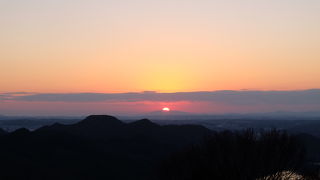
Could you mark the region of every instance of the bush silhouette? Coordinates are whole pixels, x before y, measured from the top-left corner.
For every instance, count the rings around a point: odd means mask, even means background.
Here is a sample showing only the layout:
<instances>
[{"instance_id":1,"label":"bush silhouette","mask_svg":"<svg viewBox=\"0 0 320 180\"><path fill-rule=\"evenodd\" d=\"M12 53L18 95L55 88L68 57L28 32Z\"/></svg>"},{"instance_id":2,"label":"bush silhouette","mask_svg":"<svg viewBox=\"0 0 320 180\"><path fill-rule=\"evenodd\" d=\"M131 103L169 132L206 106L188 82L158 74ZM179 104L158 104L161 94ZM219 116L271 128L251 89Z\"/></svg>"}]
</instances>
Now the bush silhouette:
<instances>
[{"instance_id":1,"label":"bush silhouette","mask_svg":"<svg viewBox=\"0 0 320 180\"><path fill-rule=\"evenodd\" d=\"M287 171L294 172L298 170L303 161L304 153L304 149L294 136L289 135L285 132L281 131L273 130L262 132L255 132L250 129L242 132L234 132L228 131L220 132L216 132L206 138L202 143L195 145L184 151L175 153L161 164L159 178L165 180L248 180L261 178L278 172Z\"/></svg>"}]
</instances>

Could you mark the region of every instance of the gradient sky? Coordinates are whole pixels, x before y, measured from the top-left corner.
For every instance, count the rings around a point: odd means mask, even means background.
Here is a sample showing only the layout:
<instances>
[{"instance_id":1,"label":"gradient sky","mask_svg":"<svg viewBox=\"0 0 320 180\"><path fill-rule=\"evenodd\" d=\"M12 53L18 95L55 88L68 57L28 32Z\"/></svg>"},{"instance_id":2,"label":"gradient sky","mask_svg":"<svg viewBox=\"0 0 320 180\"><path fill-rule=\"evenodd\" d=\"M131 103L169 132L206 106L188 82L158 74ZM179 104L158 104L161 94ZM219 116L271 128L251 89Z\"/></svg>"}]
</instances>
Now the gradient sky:
<instances>
[{"instance_id":1,"label":"gradient sky","mask_svg":"<svg viewBox=\"0 0 320 180\"><path fill-rule=\"evenodd\" d=\"M152 91L172 93L177 92L189 92L245 89L262 91L269 90L289 91L320 88L320 0L151 0L44 0L0 0L0 93L24 92L41 93L118 93ZM0 114L38 114L33 111L24 111L20 107L27 103L25 108L36 109L42 107L41 103L47 103L48 109L52 108L56 102L27 102L3 100L0 99ZM144 104L138 111L155 109L168 102L138 102ZM132 107L129 102L118 106L118 113L122 108L124 112L132 111ZM60 101L75 109L89 104ZM185 101L178 110L184 110L184 105L195 106L197 102ZM97 104L95 109L103 111L112 105ZM211 112L214 107L203 105L203 109L209 109L205 112ZM53 113L69 114L57 110Z\"/></svg>"}]
</instances>

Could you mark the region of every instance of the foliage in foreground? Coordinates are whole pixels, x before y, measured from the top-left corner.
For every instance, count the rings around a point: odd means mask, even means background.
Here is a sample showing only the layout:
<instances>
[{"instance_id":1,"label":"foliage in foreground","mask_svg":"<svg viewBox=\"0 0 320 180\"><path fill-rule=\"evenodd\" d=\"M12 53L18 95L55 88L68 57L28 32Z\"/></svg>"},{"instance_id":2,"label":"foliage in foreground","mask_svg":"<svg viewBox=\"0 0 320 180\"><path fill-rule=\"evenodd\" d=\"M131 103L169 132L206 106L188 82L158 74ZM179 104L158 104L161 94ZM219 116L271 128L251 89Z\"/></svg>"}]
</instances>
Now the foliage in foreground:
<instances>
[{"instance_id":1,"label":"foliage in foreground","mask_svg":"<svg viewBox=\"0 0 320 180\"><path fill-rule=\"evenodd\" d=\"M232 131L217 132L206 138L204 142L198 145L193 146L186 150L173 155L165 161L163 163L160 169L160 179L167 180L248 180L261 179L268 176L270 180L280 178L279 173L284 171L291 172L297 172L303 163L304 153L304 148L295 137L286 133L286 132L274 130L256 133L252 130L247 130L242 132L230 132Z\"/></svg>"}]
</instances>

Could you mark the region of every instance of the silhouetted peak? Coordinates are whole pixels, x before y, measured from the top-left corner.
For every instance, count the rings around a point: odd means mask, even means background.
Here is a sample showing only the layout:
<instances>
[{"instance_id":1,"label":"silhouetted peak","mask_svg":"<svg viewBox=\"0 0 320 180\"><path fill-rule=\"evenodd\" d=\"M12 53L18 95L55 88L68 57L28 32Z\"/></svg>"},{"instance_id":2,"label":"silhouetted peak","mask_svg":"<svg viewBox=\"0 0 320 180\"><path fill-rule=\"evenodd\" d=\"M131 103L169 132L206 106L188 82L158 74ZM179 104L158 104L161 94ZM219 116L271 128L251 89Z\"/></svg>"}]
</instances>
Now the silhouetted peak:
<instances>
[{"instance_id":1,"label":"silhouetted peak","mask_svg":"<svg viewBox=\"0 0 320 180\"><path fill-rule=\"evenodd\" d=\"M86 116L85 120L93 120L94 119L95 120L99 120L97 119L102 120L118 120L116 117L108 115L91 115L87 117Z\"/></svg>"},{"instance_id":2,"label":"silhouetted peak","mask_svg":"<svg viewBox=\"0 0 320 180\"><path fill-rule=\"evenodd\" d=\"M130 123L130 125L138 126L149 127L158 127L159 125L155 123L154 123L148 119L143 119Z\"/></svg>"},{"instance_id":3,"label":"silhouetted peak","mask_svg":"<svg viewBox=\"0 0 320 180\"><path fill-rule=\"evenodd\" d=\"M22 128L18 129L11 133L14 134L26 134L30 132L31 131L25 128Z\"/></svg>"},{"instance_id":4,"label":"silhouetted peak","mask_svg":"<svg viewBox=\"0 0 320 180\"><path fill-rule=\"evenodd\" d=\"M50 126L52 127L59 127L63 126L63 124L59 123L55 123Z\"/></svg>"},{"instance_id":5,"label":"silhouetted peak","mask_svg":"<svg viewBox=\"0 0 320 180\"><path fill-rule=\"evenodd\" d=\"M109 126L122 125L123 123L115 117L107 115L91 115L89 116L77 124L80 124L78 125L95 126Z\"/></svg>"},{"instance_id":6,"label":"silhouetted peak","mask_svg":"<svg viewBox=\"0 0 320 180\"><path fill-rule=\"evenodd\" d=\"M54 124L41 127L41 128L35 130L35 132L41 131L54 130L62 130L65 126L65 125L58 123L54 123Z\"/></svg>"}]
</instances>

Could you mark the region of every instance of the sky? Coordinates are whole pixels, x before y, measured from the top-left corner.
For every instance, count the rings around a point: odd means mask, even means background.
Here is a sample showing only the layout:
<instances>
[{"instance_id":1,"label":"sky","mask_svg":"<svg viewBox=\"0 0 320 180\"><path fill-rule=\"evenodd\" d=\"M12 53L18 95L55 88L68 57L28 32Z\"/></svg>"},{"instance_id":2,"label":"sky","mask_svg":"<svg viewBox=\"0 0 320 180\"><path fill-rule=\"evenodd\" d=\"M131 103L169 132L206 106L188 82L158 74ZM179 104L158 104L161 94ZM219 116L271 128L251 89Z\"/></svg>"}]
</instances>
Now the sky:
<instances>
[{"instance_id":1,"label":"sky","mask_svg":"<svg viewBox=\"0 0 320 180\"><path fill-rule=\"evenodd\" d=\"M257 104L240 103L246 100L222 102L210 97L230 89L240 94L258 92L262 93L282 92L280 97L286 97L293 93L310 92L309 89L320 89L320 1L316 0L140 0L76 0L0 0L0 114L19 115L75 115L81 113L141 113L160 109L165 105L177 110L199 113L257 112L282 110L295 111L319 110L320 105L306 100L302 103L278 102L266 103L261 100L261 94L248 96ZM123 98L96 100L96 94L125 97L129 93L144 97L134 101ZM185 93L190 93L198 98L185 98L172 100L162 96L163 92L175 97ZM146 98L150 92L160 97L156 100ZM17 98L18 96L31 97L41 94L42 98ZM51 95L59 100L47 99L42 97ZM211 92L205 95L209 101L202 97L202 92ZM84 95L87 100L83 101Z\"/></svg>"}]
</instances>

